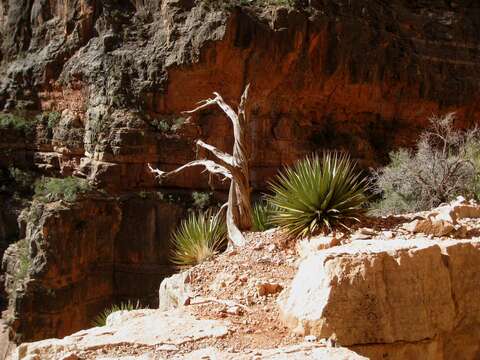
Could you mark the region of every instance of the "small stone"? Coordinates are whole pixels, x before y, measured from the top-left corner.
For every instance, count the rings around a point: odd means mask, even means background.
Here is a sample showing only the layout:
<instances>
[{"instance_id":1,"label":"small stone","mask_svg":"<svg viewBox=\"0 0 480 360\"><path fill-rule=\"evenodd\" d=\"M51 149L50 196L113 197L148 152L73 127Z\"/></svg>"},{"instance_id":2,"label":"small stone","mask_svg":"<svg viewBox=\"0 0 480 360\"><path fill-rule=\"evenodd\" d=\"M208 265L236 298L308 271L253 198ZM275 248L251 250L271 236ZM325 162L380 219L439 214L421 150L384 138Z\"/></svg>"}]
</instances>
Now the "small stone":
<instances>
[{"instance_id":1,"label":"small stone","mask_svg":"<svg viewBox=\"0 0 480 360\"><path fill-rule=\"evenodd\" d=\"M276 283L261 282L256 284L257 294L260 296L265 296L271 294L275 294L281 291L283 288L280 284Z\"/></svg>"},{"instance_id":2,"label":"small stone","mask_svg":"<svg viewBox=\"0 0 480 360\"><path fill-rule=\"evenodd\" d=\"M242 315L243 311L242 310L239 306L232 306L227 308L226 313L232 315Z\"/></svg>"}]
</instances>

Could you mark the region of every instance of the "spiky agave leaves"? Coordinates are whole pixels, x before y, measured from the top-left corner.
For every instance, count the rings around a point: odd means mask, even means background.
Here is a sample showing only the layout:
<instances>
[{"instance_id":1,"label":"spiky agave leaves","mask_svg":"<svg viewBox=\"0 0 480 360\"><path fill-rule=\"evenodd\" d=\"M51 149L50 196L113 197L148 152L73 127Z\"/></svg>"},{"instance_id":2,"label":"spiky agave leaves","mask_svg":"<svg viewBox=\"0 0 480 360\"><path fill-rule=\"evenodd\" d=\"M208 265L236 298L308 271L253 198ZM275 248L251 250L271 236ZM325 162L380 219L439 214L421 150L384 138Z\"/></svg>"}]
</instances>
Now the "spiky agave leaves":
<instances>
[{"instance_id":1,"label":"spiky agave leaves","mask_svg":"<svg viewBox=\"0 0 480 360\"><path fill-rule=\"evenodd\" d=\"M138 299L136 303L134 303L129 300L128 302L122 302L119 304L113 304L111 307L107 308L102 312L94 319L92 323L94 326L101 327L106 325L106 321L109 315L115 312L120 311L127 311L138 310L142 308L142 307L139 300Z\"/></svg>"},{"instance_id":2,"label":"spiky agave leaves","mask_svg":"<svg viewBox=\"0 0 480 360\"><path fill-rule=\"evenodd\" d=\"M252 229L255 231L266 231L274 226L271 220L271 216L275 211L275 207L268 201L263 201L263 200L254 204L252 211Z\"/></svg>"},{"instance_id":3,"label":"spiky agave leaves","mask_svg":"<svg viewBox=\"0 0 480 360\"><path fill-rule=\"evenodd\" d=\"M278 209L272 216L272 221L291 236L296 237L302 237L316 233L322 230L330 230L334 227L339 226L346 227L345 220L351 220L358 221L357 217L363 210L362 206L367 200L366 192L368 187L366 179L361 177L357 170L356 165L347 154L336 152L324 152L321 156L317 155L310 156L298 162L292 167L285 169L270 186L273 193L268 200Z\"/></svg>"},{"instance_id":4,"label":"spiky agave leaves","mask_svg":"<svg viewBox=\"0 0 480 360\"><path fill-rule=\"evenodd\" d=\"M210 258L219 252L226 245L227 237L227 231L226 224L218 214L214 214L210 209L205 212L190 213L187 219L183 221L175 231L172 236L173 248L171 259L173 263L179 266L188 266L200 263Z\"/></svg>"}]
</instances>

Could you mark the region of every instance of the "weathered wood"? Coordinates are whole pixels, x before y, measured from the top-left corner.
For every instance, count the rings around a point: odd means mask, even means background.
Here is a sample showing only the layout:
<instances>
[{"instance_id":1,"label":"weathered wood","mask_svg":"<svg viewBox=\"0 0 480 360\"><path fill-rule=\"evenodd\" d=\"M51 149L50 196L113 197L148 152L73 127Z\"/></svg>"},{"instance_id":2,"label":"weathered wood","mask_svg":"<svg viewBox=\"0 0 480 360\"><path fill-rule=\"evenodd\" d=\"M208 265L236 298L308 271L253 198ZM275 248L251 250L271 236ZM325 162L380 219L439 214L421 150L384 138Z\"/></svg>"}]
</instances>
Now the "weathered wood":
<instances>
[{"instance_id":1,"label":"weathered wood","mask_svg":"<svg viewBox=\"0 0 480 360\"><path fill-rule=\"evenodd\" d=\"M241 246L245 244L245 239L241 231L249 230L252 224L251 193L249 173L249 154L247 132L248 119L245 110L248 97L249 85L247 85L241 98L240 104L237 113L223 100L220 94L214 92L214 98L201 101L198 107L184 113L191 114L214 104L218 105L224 112L233 124L234 143L232 155L226 153L209 144L204 143L201 139L195 143L210 152L216 159L216 161L203 159L192 161L170 172L165 172L154 168L148 163L149 170L155 174L159 180L179 173L187 168L195 166L204 166L206 170L213 174L221 175L225 179L231 179L227 207L226 220L230 244L236 246Z\"/></svg>"}]
</instances>

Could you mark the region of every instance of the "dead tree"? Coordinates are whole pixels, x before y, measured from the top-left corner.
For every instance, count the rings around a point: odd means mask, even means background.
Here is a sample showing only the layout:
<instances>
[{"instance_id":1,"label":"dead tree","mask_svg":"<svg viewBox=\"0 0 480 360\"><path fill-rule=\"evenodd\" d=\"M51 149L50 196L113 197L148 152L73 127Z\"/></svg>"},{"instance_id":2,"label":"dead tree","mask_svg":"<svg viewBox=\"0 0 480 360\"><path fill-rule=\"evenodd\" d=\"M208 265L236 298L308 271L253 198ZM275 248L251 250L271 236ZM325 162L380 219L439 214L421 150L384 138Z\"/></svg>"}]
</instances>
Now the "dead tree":
<instances>
[{"instance_id":1,"label":"dead tree","mask_svg":"<svg viewBox=\"0 0 480 360\"><path fill-rule=\"evenodd\" d=\"M247 118L245 110L248 95L249 85L247 85L241 98L237 113L224 101L220 94L214 92L215 97L213 98L201 101L199 106L193 110L184 113L191 114L214 104L218 105L231 121L233 126L234 142L233 151L232 155L223 152L211 145L205 143L201 140L196 140L196 145L203 148L212 154L216 160L201 159L192 161L172 171L166 172L154 168L148 163L149 170L155 174L160 181L165 178L179 173L185 169L197 166L203 166L206 170L212 174L220 175L224 179L231 179L228 201L222 208L226 206L227 210L226 215L226 220L230 244L236 246L241 246L245 244L245 239L241 231L250 229L252 224L251 207L251 191L249 177L249 154L247 144Z\"/></svg>"}]
</instances>

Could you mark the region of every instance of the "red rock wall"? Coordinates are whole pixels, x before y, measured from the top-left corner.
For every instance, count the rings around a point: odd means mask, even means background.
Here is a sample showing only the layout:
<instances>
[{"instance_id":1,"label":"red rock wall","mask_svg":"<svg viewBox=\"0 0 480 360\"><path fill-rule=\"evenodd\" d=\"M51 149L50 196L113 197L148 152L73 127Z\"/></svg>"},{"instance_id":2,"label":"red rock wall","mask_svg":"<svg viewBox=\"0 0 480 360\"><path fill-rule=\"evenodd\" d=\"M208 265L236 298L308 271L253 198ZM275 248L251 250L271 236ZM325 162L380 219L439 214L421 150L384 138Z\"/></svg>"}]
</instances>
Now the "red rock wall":
<instances>
[{"instance_id":1,"label":"red rock wall","mask_svg":"<svg viewBox=\"0 0 480 360\"><path fill-rule=\"evenodd\" d=\"M220 91L229 102L236 104L246 83L252 83L250 106L252 121L252 183L260 189L282 164L289 163L307 153L327 148L348 150L365 168L385 162L388 151L396 147L412 145L431 114L457 111L459 127L472 125L478 118L478 76L479 8L473 3L455 5L433 0L420 3L411 3L398 0L386 3L364 1L354 2L335 0L313 2L313 8L292 10L273 8L213 8L190 1L165 0L159 5L149 1L136 3L88 2L68 3L61 6L53 0L43 7L36 2L17 22L11 20L17 6L3 4L5 40L2 45L3 63L0 69L6 74L0 93L0 103L6 107L30 106L37 109L68 109L79 115L86 129L99 120L92 115L101 103L113 112L106 121L116 129L105 136L115 142L114 148L95 149L85 140L87 171L115 191L156 184L146 171L145 162L153 161L168 169L194 157L193 140L198 137L225 149L229 149L232 140L228 123L218 110L207 111L195 118L197 129L166 138L149 125L148 115L159 118L176 117L215 91ZM176 179L170 186L194 188L206 186L206 181L200 181L197 173ZM133 116L145 124L132 126L126 119ZM54 45L61 33L65 42L58 50ZM102 164L92 164L89 159L101 160ZM19 46L29 51L20 55ZM34 19L28 24L27 14Z\"/></svg>"}]
</instances>

